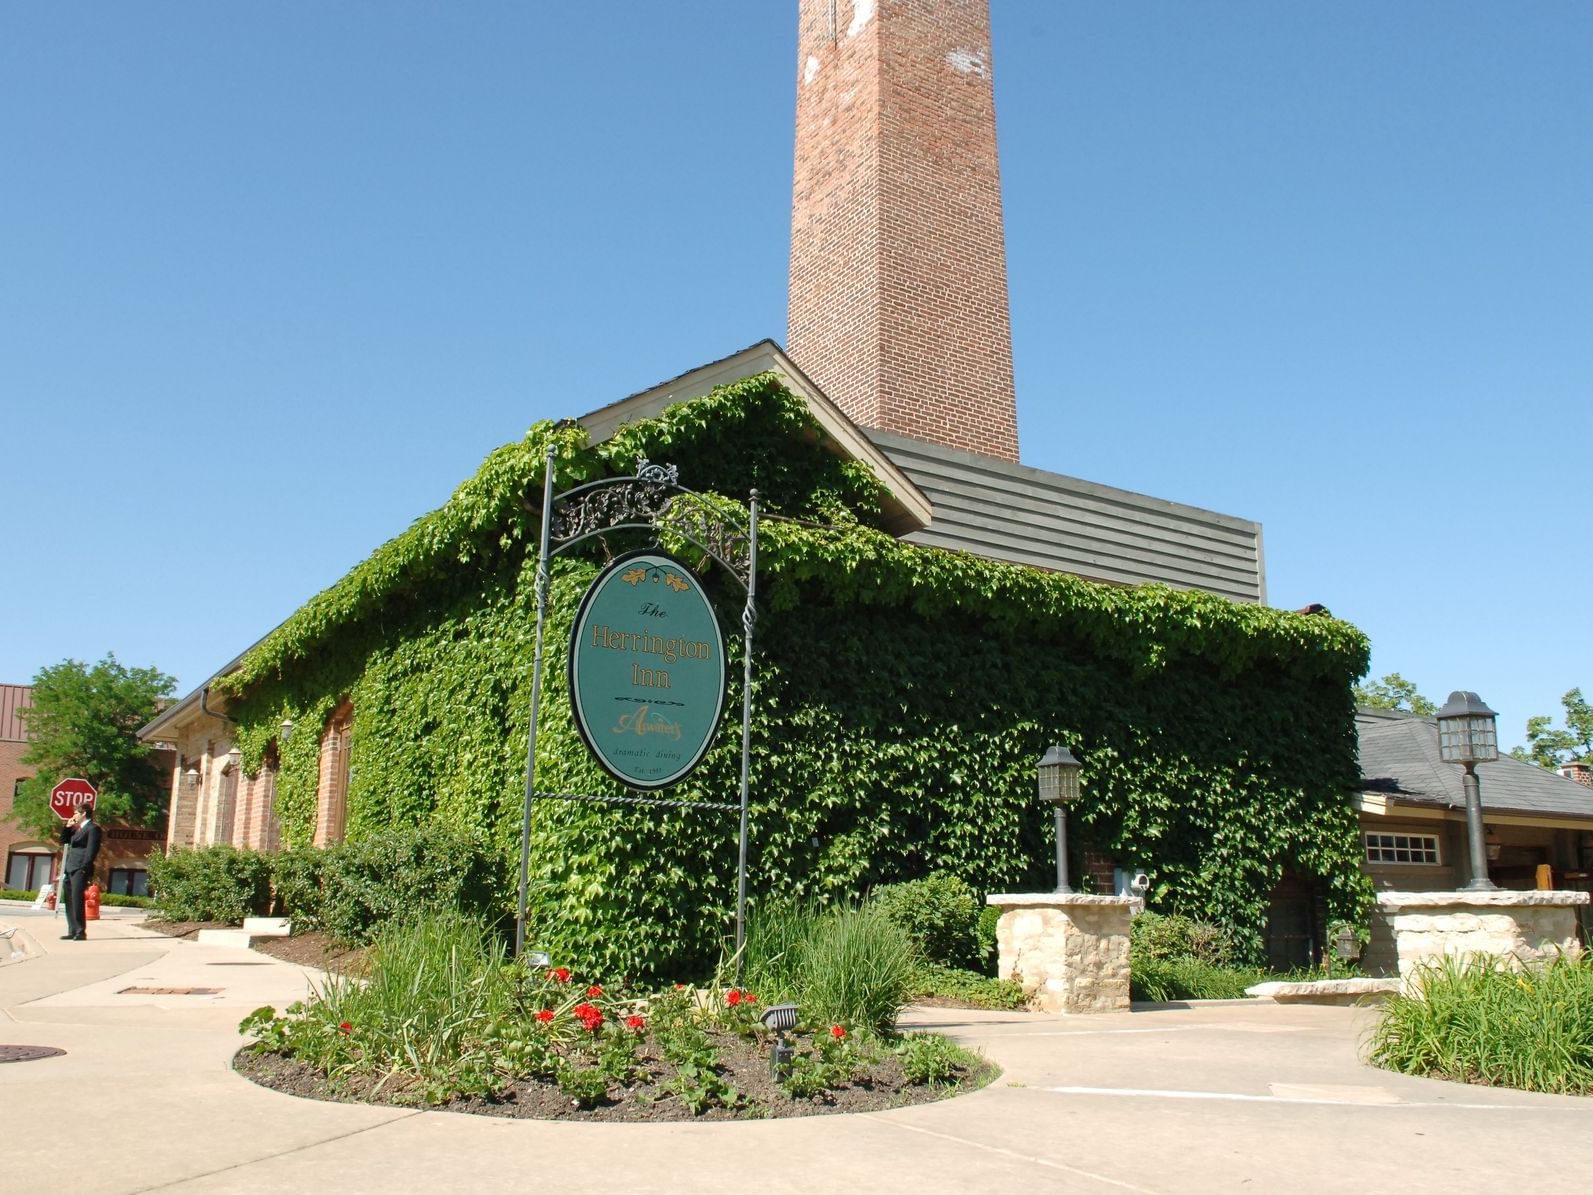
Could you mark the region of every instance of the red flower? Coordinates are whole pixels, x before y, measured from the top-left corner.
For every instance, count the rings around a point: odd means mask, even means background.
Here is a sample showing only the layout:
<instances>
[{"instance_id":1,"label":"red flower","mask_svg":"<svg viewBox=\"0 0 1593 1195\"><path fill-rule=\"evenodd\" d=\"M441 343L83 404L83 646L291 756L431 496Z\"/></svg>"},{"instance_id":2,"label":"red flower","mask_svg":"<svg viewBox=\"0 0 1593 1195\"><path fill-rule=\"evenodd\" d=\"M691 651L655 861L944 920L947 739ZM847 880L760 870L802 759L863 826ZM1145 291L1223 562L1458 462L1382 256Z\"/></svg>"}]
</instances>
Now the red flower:
<instances>
[{"instance_id":1,"label":"red flower","mask_svg":"<svg viewBox=\"0 0 1593 1195\"><path fill-rule=\"evenodd\" d=\"M745 993L743 997L744 1002L748 1004L757 1004L757 997L751 993Z\"/></svg>"},{"instance_id":2,"label":"red flower","mask_svg":"<svg viewBox=\"0 0 1593 1195\"><path fill-rule=\"evenodd\" d=\"M544 1009L535 1014L535 1018L538 1022L547 1023L552 1021L555 1015L552 1010Z\"/></svg>"},{"instance_id":3,"label":"red flower","mask_svg":"<svg viewBox=\"0 0 1593 1195\"><path fill-rule=\"evenodd\" d=\"M603 989L601 985L594 984L587 989L586 994L588 998L597 998L603 996Z\"/></svg>"},{"instance_id":4,"label":"red flower","mask_svg":"<svg viewBox=\"0 0 1593 1195\"><path fill-rule=\"evenodd\" d=\"M547 978L560 983L565 983L569 981L571 972L565 967L551 968L547 973Z\"/></svg>"},{"instance_id":5,"label":"red flower","mask_svg":"<svg viewBox=\"0 0 1593 1195\"><path fill-rule=\"evenodd\" d=\"M685 990L685 984L677 982L673 985L674 991L680 991Z\"/></svg>"},{"instance_id":6,"label":"red flower","mask_svg":"<svg viewBox=\"0 0 1593 1195\"><path fill-rule=\"evenodd\" d=\"M631 1015L626 1018L625 1023L627 1028L635 1032L641 1032L645 1027L645 1019L639 1015Z\"/></svg>"},{"instance_id":7,"label":"red flower","mask_svg":"<svg viewBox=\"0 0 1593 1195\"><path fill-rule=\"evenodd\" d=\"M742 1000L742 993L736 989L731 989L726 996L726 1001L728 1005L733 1007L740 1004Z\"/></svg>"},{"instance_id":8,"label":"red flower","mask_svg":"<svg viewBox=\"0 0 1593 1195\"><path fill-rule=\"evenodd\" d=\"M847 1036L847 1032L843 1026L837 1024L832 1026L830 1031L833 1038L837 1040L843 1039Z\"/></svg>"},{"instance_id":9,"label":"red flower","mask_svg":"<svg viewBox=\"0 0 1593 1195\"><path fill-rule=\"evenodd\" d=\"M350 1022L344 1021L339 1024L339 1032L346 1035L350 1034L352 1032L353 1026Z\"/></svg>"},{"instance_id":10,"label":"red flower","mask_svg":"<svg viewBox=\"0 0 1593 1195\"><path fill-rule=\"evenodd\" d=\"M593 1005L584 1002L574 1007L572 1011L574 1016L582 1022L584 1028L590 1032L595 1032L603 1021L603 1014Z\"/></svg>"}]
</instances>

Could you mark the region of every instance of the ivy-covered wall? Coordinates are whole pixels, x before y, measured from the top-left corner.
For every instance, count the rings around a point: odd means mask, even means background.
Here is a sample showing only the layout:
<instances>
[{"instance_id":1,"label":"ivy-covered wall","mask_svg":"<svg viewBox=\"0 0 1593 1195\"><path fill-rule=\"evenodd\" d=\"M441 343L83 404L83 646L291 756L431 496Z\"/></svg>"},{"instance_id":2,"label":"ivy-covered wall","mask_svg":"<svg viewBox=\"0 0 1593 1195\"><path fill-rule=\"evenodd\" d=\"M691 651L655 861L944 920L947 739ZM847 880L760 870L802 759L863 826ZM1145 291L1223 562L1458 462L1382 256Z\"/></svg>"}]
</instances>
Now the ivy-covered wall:
<instances>
[{"instance_id":1,"label":"ivy-covered wall","mask_svg":"<svg viewBox=\"0 0 1593 1195\"><path fill-rule=\"evenodd\" d=\"M246 769L255 769L285 716L311 730L280 745L279 808L289 841L307 843L313 831L318 729L344 696L355 708L349 836L430 817L487 829L509 854L518 850L534 622L533 574L542 460L549 436L559 444L558 486L633 471L638 455L679 465L683 483L741 501L753 485L764 498L753 722L751 885L754 893L842 895L943 867L989 892L1051 883L1051 819L1034 798L1034 763L1050 741L1063 741L1083 762L1083 797L1070 816L1071 838L1150 872L1153 904L1232 924L1249 952L1259 954L1269 892L1286 868L1324 879L1333 916L1358 916L1368 897L1348 795L1357 785L1351 682L1365 671L1367 644L1356 628L1322 615L1297 615L1158 586L1117 587L900 543L877 529L878 492L864 468L828 453L803 405L768 375L723 388L590 447L579 428L543 424L491 457L444 508L425 517L278 628L229 679ZM533 811L533 884L539 944L613 974L697 973L718 955L734 901L736 817L721 811L661 810L543 801ZM554 573L537 787L551 792L622 792L588 757L570 721L563 677L568 626L604 549L558 560ZM702 766L669 795L733 802L739 781L740 640L734 638L725 728ZM708 572L728 631L739 626L740 589Z\"/></svg>"}]
</instances>

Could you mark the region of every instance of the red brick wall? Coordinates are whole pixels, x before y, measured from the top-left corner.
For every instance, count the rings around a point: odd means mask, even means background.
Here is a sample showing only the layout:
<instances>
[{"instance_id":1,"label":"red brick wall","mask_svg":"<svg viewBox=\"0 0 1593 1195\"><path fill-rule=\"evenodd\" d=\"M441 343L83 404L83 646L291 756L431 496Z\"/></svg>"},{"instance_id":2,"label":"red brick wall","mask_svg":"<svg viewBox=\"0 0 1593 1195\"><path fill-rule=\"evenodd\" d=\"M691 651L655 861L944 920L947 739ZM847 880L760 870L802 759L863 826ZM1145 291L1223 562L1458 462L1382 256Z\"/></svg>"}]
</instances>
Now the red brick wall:
<instances>
[{"instance_id":1,"label":"red brick wall","mask_svg":"<svg viewBox=\"0 0 1593 1195\"><path fill-rule=\"evenodd\" d=\"M317 797L317 815L313 841L315 846L325 846L343 841L346 829L347 797L351 748L352 708L346 700L331 715L322 736Z\"/></svg>"},{"instance_id":2,"label":"red brick wall","mask_svg":"<svg viewBox=\"0 0 1593 1195\"><path fill-rule=\"evenodd\" d=\"M815 0L801 0L788 340L789 353L848 415L860 424L1008 460L1018 457L1002 215L991 80L988 0L834 0Z\"/></svg>"},{"instance_id":3,"label":"red brick wall","mask_svg":"<svg viewBox=\"0 0 1593 1195\"><path fill-rule=\"evenodd\" d=\"M42 839L30 832L20 829L10 818L16 785L19 780L30 778L34 771L33 766L21 764L21 757L26 751L29 744L19 741L0 741L0 868L4 867L12 849L19 846L50 846L53 850L57 844L48 839ZM0 872L0 887L4 886L5 875ZM53 877L54 864L50 873Z\"/></svg>"}]
</instances>

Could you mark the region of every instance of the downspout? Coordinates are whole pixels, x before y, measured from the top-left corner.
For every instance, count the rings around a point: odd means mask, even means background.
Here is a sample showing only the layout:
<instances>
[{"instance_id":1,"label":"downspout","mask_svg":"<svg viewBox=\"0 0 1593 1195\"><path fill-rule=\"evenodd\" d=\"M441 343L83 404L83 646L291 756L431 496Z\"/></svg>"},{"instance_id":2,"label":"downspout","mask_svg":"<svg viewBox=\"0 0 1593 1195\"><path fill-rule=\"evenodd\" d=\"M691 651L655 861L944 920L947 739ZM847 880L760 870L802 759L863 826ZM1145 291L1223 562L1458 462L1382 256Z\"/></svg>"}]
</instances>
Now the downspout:
<instances>
[{"instance_id":1,"label":"downspout","mask_svg":"<svg viewBox=\"0 0 1593 1195\"><path fill-rule=\"evenodd\" d=\"M234 720L225 715L212 710L208 707L207 698L210 685L202 686L199 695L199 706L203 713L214 718L236 725Z\"/></svg>"}]
</instances>

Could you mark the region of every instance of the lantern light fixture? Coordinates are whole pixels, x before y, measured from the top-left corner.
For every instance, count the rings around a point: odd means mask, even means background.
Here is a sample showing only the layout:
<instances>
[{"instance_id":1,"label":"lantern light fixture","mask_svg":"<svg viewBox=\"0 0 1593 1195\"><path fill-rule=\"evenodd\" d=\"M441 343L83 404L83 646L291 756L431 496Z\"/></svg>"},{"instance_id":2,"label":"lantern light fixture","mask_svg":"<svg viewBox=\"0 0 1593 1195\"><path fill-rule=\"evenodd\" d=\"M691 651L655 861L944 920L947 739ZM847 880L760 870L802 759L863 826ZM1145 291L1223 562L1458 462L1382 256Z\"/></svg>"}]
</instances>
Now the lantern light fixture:
<instances>
[{"instance_id":1,"label":"lantern light fixture","mask_svg":"<svg viewBox=\"0 0 1593 1195\"><path fill-rule=\"evenodd\" d=\"M1498 760L1496 714L1473 691L1454 691L1436 715L1441 760L1462 766L1471 873L1472 877L1465 887L1466 891L1490 891L1497 888L1488 875L1488 847L1484 828L1477 765Z\"/></svg>"}]
</instances>

